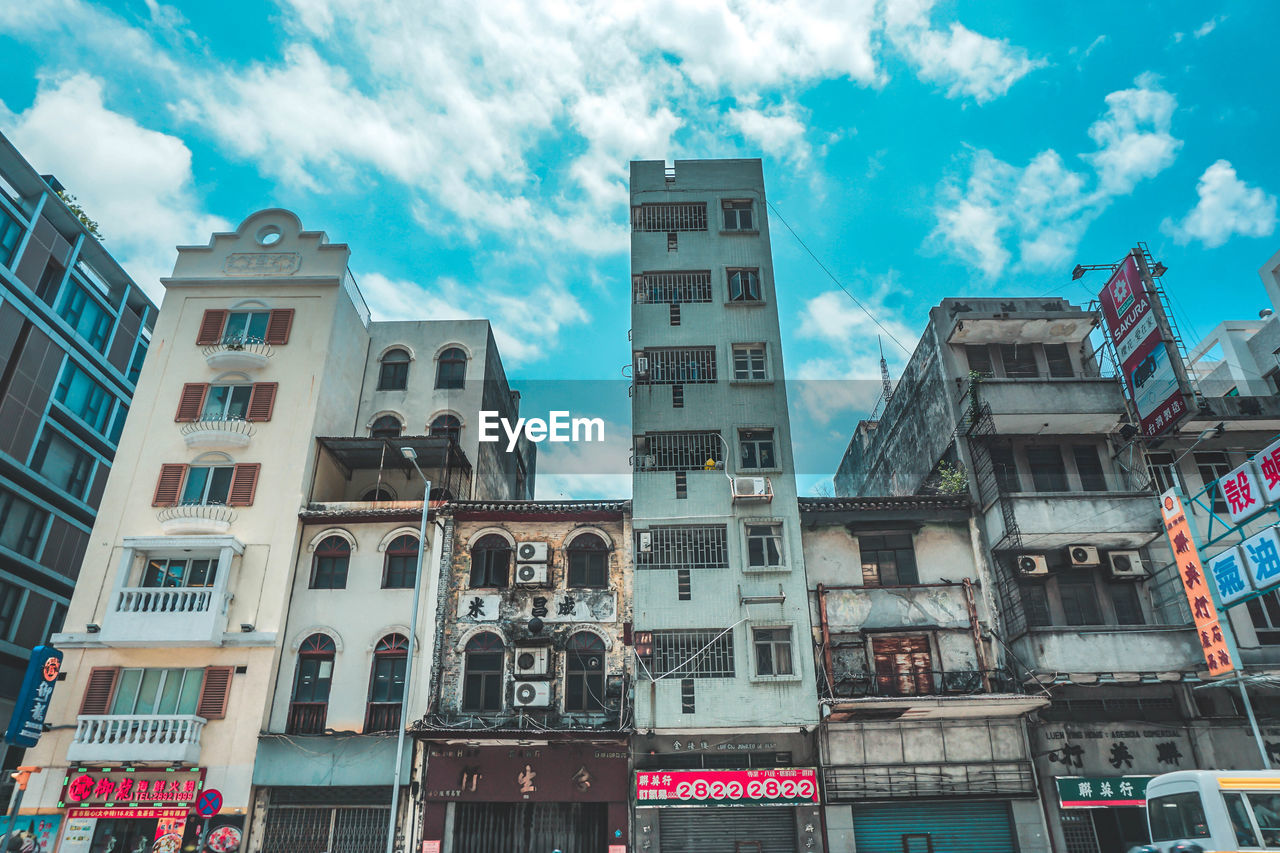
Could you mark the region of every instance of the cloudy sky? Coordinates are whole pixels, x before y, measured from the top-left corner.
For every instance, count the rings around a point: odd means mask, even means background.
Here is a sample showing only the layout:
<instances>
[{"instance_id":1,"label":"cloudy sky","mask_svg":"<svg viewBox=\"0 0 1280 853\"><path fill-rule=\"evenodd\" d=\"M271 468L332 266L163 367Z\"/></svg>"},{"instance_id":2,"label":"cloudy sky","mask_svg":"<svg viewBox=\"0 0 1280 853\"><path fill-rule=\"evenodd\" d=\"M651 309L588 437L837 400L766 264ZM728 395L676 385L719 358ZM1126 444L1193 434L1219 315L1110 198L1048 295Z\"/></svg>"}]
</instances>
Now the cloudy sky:
<instances>
[{"instance_id":1,"label":"cloudy sky","mask_svg":"<svg viewBox=\"0 0 1280 853\"><path fill-rule=\"evenodd\" d=\"M1112 262L1140 239L1172 270L1165 279L1184 334L1196 338L1222 319L1254 318L1266 302L1255 272L1276 250L1279 116L1274 96L1274 45L1280 10L1273 2L828 2L468 0L223 0L216 2L25 0L0 4L0 126L39 169L54 172L100 223L109 248L155 297L178 243L202 242L263 206L284 206L353 249L352 267L377 316L490 317L512 380L617 379L628 358L627 161L760 155L765 165L788 375L809 380L878 378L878 333L895 372L923 325L924 307L948 295L1059 295L1086 304L1102 281L1071 282L1073 264ZM797 436L806 489L835 468L853 425L873 401L875 381L840 395L825 390L819 417L802 411ZM779 216L880 322L874 323L801 247ZM562 479L539 489L539 497L586 493L600 488ZM593 450L596 462L625 452L625 443Z\"/></svg>"}]
</instances>

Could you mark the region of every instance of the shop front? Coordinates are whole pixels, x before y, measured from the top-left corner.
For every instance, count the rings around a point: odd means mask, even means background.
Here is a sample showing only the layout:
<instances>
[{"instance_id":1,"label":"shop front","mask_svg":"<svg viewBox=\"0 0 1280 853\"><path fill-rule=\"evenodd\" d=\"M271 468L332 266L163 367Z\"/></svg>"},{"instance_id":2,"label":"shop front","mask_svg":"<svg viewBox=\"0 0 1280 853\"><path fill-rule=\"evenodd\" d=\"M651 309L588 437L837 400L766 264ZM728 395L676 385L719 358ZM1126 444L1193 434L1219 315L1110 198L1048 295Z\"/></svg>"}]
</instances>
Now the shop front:
<instances>
[{"instance_id":1,"label":"shop front","mask_svg":"<svg viewBox=\"0 0 1280 853\"><path fill-rule=\"evenodd\" d=\"M628 752L626 740L564 742L523 740L490 742L425 741L425 777L420 790L424 801L422 849L428 853L539 853L625 853L628 848Z\"/></svg>"}]
</instances>

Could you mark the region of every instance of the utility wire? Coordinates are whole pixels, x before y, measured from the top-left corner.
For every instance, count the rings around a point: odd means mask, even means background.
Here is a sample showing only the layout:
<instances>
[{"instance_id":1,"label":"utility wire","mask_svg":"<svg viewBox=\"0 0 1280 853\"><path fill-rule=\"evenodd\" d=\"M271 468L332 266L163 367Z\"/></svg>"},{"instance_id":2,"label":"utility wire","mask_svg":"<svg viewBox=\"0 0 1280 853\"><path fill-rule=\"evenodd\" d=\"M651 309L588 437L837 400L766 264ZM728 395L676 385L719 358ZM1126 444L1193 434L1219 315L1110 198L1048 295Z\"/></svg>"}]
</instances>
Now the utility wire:
<instances>
[{"instance_id":1,"label":"utility wire","mask_svg":"<svg viewBox=\"0 0 1280 853\"><path fill-rule=\"evenodd\" d=\"M912 352L895 337L891 331L883 325L869 309L841 283L839 279L829 270L783 217L773 202L767 201L768 206L797 241L824 272L872 321L880 329L909 356Z\"/></svg>"}]
</instances>

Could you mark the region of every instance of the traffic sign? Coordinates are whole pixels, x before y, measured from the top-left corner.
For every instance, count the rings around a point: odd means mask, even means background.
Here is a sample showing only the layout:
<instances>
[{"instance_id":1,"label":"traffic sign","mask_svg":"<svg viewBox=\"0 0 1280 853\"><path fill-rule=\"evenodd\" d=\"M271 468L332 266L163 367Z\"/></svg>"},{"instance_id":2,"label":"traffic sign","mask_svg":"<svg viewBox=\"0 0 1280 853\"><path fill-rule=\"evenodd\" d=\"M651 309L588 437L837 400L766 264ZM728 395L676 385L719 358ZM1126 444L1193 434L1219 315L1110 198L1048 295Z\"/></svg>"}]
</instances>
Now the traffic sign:
<instances>
[{"instance_id":1,"label":"traffic sign","mask_svg":"<svg viewBox=\"0 0 1280 853\"><path fill-rule=\"evenodd\" d=\"M205 818L211 817L217 814L221 809L223 802L223 795L216 789L206 789L198 797L195 808L198 815Z\"/></svg>"}]
</instances>

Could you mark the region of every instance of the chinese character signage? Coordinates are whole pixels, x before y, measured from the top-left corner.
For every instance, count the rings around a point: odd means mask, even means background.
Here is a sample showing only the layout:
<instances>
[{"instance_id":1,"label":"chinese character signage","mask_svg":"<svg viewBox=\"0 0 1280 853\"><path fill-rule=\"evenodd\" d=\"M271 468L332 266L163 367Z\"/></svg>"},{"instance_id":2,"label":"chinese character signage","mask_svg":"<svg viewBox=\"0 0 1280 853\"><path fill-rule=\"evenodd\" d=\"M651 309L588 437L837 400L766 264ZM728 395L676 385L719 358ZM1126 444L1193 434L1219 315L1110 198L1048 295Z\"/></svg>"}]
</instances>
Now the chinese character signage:
<instances>
[{"instance_id":1,"label":"chinese character signage","mask_svg":"<svg viewBox=\"0 0 1280 853\"><path fill-rule=\"evenodd\" d=\"M777 769L733 770L642 771L636 773L637 801L643 806L758 805L818 805L817 772L811 768L781 768Z\"/></svg>"},{"instance_id":2,"label":"chinese character signage","mask_svg":"<svg viewBox=\"0 0 1280 853\"><path fill-rule=\"evenodd\" d=\"M1112 777L1055 777L1061 806L1065 808L1092 808L1122 806L1144 807L1146 803L1146 786L1152 776L1116 776Z\"/></svg>"},{"instance_id":3,"label":"chinese character signage","mask_svg":"<svg viewBox=\"0 0 1280 853\"><path fill-rule=\"evenodd\" d=\"M625 742L591 744L547 744L536 746L477 746L442 744L430 744L423 795L430 800L490 802L517 802L524 801L557 802L573 801L594 802L625 801L627 797L628 769L628 750Z\"/></svg>"},{"instance_id":4,"label":"chinese character signage","mask_svg":"<svg viewBox=\"0 0 1280 853\"><path fill-rule=\"evenodd\" d=\"M1255 591L1252 579L1246 572L1245 565L1238 548L1233 547L1209 559L1206 565L1209 575L1214 580L1222 606L1227 607L1249 596Z\"/></svg>"},{"instance_id":5,"label":"chinese character signage","mask_svg":"<svg viewBox=\"0 0 1280 853\"><path fill-rule=\"evenodd\" d=\"M1099 296L1104 321L1118 356L1126 387L1140 418L1143 435L1149 438L1166 432L1187 413L1186 400L1174 369L1170 347L1162 335L1157 317L1162 308L1149 294L1134 254L1130 253L1120 265Z\"/></svg>"},{"instance_id":6,"label":"chinese character signage","mask_svg":"<svg viewBox=\"0 0 1280 853\"><path fill-rule=\"evenodd\" d=\"M1266 507L1259 482L1250 462L1246 462L1218 480L1218 486L1226 503L1232 521L1239 524Z\"/></svg>"},{"instance_id":7,"label":"chinese character signage","mask_svg":"<svg viewBox=\"0 0 1280 853\"><path fill-rule=\"evenodd\" d=\"M1261 591L1280 583L1280 535L1275 527L1270 527L1244 541L1239 548L1254 586Z\"/></svg>"},{"instance_id":8,"label":"chinese character signage","mask_svg":"<svg viewBox=\"0 0 1280 853\"><path fill-rule=\"evenodd\" d=\"M152 805L186 809L193 805L202 786L204 770L197 768L181 768L170 770L132 770L89 768L69 768L59 807L94 808L109 808Z\"/></svg>"},{"instance_id":9,"label":"chinese character signage","mask_svg":"<svg viewBox=\"0 0 1280 853\"><path fill-rule=\"evenodd\" d=\"M1205 568L1200 559L1182 501L1175 488L1161 495L1161 508L1163 520L1173 553L1175 563L1189 604L1209 673L1213 675L1225 675L1235 670L1205 575Z\"/></svg>"},{"instance_id":10,"label":"chinese character signage","mask_svg":"<svg viewBox=\"0 0 1280 853\"><path fill-rule=\"evenodd\" d=\"M1253 461L1256 466L1260 481L1260 488L1263 500L1269 503L1280 500L1280 439L1253 456Z\"/></svg>"},{"instance_id":11,"label":"chinese character signage","mask_svg":"<svg viewBox=\"0 0 1280 853\"><path fill-rule=\"evenodd\" d=\"M33 649L5 737L8 742L24 747L35 747L40 737L48 708L61 668L63 653L51 646L40 645Z\"/></svg>"}]
</instances>

